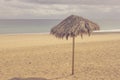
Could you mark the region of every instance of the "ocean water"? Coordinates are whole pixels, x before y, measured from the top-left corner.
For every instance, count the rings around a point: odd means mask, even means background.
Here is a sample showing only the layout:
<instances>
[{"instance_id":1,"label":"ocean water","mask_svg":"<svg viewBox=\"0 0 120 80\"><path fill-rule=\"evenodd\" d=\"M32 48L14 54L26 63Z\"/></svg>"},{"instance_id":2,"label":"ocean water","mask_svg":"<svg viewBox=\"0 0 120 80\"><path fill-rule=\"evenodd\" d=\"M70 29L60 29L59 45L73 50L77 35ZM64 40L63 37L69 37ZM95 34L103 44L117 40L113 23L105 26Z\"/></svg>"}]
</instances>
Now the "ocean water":
<instances>
[{"instance_id":1,"label":"ocean water","mask_svg":"<svg viewBox=\"0 0 120 80\"><path fill-rule=\"evenodd\" d=\"M56 19L53 19L55 20L51 19L21 19L15 20L17 19L13 20L15 19L9 20L11 19L7 20L3 19L5 20L0 20L0 34L9 34L24 33L43 33L50 32L50 29L58 23L61 21Z\"/></svg>"},{"instance_id":2,"label":"ocean water","mask_svg":"<svg viewBox=\"0 0 120 80\"><path fill-rule=\"evenodd\" d=\"M10 34L25 33L44 33L48 32L47 33L51 31L49 30L63 20L57 19L1 19L0 22L0 34ZM108 21L109 22L105 21L107 22L103 21L97 21L97 23L99 23L101 30L120 30L120 25L119 21L118 23L111 21L112 22Z\"/></svg>"}]
</instances>

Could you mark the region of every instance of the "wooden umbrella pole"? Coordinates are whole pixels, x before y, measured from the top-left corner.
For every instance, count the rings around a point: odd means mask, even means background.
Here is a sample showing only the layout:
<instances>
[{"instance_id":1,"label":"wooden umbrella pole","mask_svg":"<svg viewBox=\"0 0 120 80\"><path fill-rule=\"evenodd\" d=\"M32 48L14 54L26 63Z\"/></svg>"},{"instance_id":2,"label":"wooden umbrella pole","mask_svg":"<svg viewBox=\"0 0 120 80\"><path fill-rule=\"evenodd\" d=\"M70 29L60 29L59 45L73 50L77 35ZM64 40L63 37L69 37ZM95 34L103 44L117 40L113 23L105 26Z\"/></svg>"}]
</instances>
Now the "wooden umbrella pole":
<instances>
[{"instance_id":1,"label":"wooden umbrella pole","mask_svg":"<svg viewBox=\"0 0 120 80\"><path fill-rule=\"evenodd\" d=\"M75 37L73 37L73 41L72 54L72 75L74 75L74 55L75 43Z\"/></svg>"}]
</instances>

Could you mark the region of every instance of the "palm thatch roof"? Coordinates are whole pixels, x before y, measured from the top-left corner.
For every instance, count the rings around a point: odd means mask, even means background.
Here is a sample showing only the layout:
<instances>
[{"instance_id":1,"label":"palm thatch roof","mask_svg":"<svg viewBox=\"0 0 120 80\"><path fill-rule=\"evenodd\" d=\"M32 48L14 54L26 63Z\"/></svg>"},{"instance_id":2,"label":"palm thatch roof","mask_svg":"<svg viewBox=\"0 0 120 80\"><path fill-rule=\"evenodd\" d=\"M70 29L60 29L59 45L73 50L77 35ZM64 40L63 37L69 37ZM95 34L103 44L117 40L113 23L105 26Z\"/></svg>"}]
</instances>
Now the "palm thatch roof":
<instances>
[{"instance_id":1,"label":"palm thatch roof","mask_svg":"<svg viewBox=\"0 0 120 80\"><path fill-rule=\"evenodd\" d=\"M64 38L65 36L67 40L69 38L67 37L72 37L76 36L81 35L81 38L84 33L90 35L93 30L99 30L100 29L98 25L95 23L89 20L79 16L73 15L72 15L68 17L64 20L54 27L52 28L50 33L54 35L59 38Z\"/></svg>"}]
</instances>

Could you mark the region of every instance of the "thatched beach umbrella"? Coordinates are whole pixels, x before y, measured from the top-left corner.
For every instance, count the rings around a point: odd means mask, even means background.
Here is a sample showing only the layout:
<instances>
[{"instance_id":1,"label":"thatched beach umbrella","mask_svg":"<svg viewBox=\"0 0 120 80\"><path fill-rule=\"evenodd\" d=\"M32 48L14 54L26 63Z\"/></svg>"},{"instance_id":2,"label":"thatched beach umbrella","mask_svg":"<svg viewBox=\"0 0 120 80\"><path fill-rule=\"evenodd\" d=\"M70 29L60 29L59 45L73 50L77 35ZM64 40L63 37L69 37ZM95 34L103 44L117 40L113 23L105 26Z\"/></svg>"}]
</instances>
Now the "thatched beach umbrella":
<instances>
[{"instance_id":1,"label":"thatched beach umbrella","mask_svg":"<svg viewBox=\"0 0 120 80\"><path fill-rule=\"evenodd\" d=\"M64 38L64 36L67 40L69 38L67 37L72 37L73 39L72 55L72 76L74 73L74 56L75 42L75 37L79 35L81 35L81 39L83 36L83 34L88 34L90 37L91 32L94 30L99 30L99 26L95 23L89 20L82 17L76 16L77 15L72 15L68 17L64 20L54 27L52 28L50 33L54 35L58 38Z\"/></svg>"}]
</instances>

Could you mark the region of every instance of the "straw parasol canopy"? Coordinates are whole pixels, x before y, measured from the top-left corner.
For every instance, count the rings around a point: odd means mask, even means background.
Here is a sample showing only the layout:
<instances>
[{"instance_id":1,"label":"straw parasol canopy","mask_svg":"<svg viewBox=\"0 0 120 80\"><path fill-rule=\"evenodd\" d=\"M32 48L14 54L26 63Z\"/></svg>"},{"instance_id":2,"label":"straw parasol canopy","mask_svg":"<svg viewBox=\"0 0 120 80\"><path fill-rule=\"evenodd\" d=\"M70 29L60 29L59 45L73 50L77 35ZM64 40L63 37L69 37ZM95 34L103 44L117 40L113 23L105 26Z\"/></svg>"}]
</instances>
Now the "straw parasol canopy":
<instances>
[{"instance_id":1,"label":"straw parasol canopy","mask_svg":"<svg viewBox=\"0 0 120 80\"><path fill-rule=\"evenodd\" d=\"M51 29L51 30L50 34L54 35L58 38L62 38L63 40L64 36L67 40L70 36L71 37L73 38L73 42L72 55L72 76L74 73L74 55L75 41L75 37L79 35L81 35L81 39L83 36L83 34L88 34L90 36L93 30L99 30L100 28L98 27L100 26L95 23L89 20L79 16L75 15L71 15L65 19L57 25Z\"/></svg>"},{"instance_id":2,"label":"straw parasol canopy","mask_svg":"<svg viewBox=\"0 0 120 80\"><path fill-rule=\"evenodd\" d=\"M67 37L72 37L76 36L81 35L81 37L82 37L84 33L89 35L90 37L91 32L94 30L99 30L99 26L95 23L89 20L82 17L76 16L77 15L72 15L68 17L60 23L54 27L52 28L50 33L54 35L58 38L62 38L66 37L67 40L69 38Z\"/></svg>"}]
</instances>

